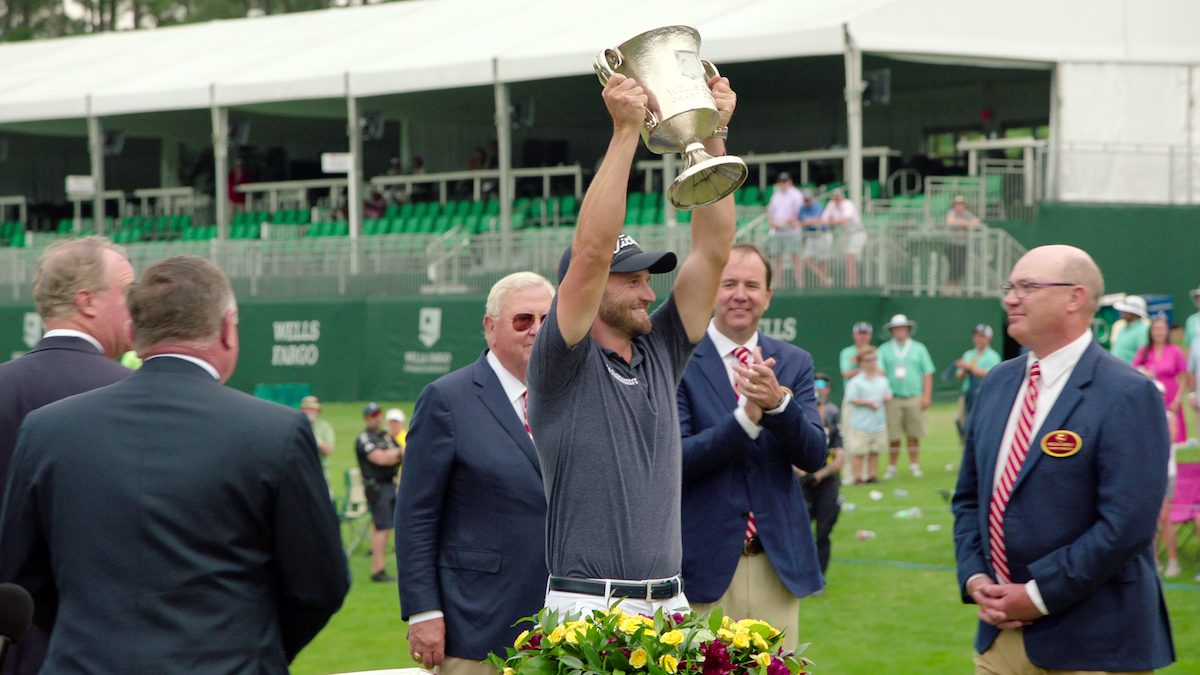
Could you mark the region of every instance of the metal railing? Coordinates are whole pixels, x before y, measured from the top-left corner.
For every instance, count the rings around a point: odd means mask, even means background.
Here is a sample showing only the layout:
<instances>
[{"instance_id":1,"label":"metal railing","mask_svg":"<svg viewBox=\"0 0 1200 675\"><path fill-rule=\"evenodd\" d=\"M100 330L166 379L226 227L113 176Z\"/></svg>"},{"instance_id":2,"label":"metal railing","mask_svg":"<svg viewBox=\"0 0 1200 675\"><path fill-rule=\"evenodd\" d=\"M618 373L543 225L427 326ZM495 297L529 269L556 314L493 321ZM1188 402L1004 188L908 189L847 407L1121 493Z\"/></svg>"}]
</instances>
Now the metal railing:
<instances>
[{"instance_id":1,"label":"metal railing","mask_svg":"<svg viewBox=\"0 0 1200 675\"><path fill-rule=\"evenodd\" d=\"M1064 201L1129 203L1200 204L1200 146L1102 143L1065 143L1058 150L1056 160L1058 180L1057 199Z\"/></svg>"},{"instance_id":2,"label":"metal railing","mask_svg":"<svg viewBox=\"0 0 1200 675\"><path fill-rule=\"evenodd\" d=\"M486 293L494 282L515 270L532 270L556 281L559 259L575 233L572 228L534 228L510 233L494 232L472 235L456 230L441 235L421 234L379 235L352 240L347 237L322 237L291 240L248 240L168 241L127 245L129 259L138 273L153 262L176 254L194 254L213 260L228 273L239 297L280 298L335 296L404 295L427 293ZM955 233L938 228L879 228L869 221L853 265L860 287L878 289L882 294L951 295L999 297L999 286L1024 250L1004 231L981 227ZM846 233L833 232L826 236L799 237L800 249L779 254L780 266L776 273L781 288L797 288L797 267L805 288L845 288L851 285L846 251L853 241ZM30 285L40 249L0 248L0 299L31 302ZM671 250L686 259L691 237L690 227L644 226L626 230L647 250ZM757 216L740 227L737 238L757 242L775 254L765 217ZM654 275L652 285L660 295L669 291L675 275Z\"/></svg>"}]
</instances>

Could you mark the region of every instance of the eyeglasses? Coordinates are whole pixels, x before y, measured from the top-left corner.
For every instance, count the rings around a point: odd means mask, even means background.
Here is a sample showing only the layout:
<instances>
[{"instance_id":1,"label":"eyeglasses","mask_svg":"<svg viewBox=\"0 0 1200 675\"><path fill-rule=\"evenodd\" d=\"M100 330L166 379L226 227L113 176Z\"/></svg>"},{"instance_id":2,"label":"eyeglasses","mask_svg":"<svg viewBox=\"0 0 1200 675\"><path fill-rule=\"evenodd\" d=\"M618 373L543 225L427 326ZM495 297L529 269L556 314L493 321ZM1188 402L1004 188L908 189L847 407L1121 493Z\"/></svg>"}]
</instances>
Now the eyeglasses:
<instances>
[{"instance_id":1,"label":"eyeglasses","mask_svg":"<svg viewBox=\"0 0 1200 675\"><path fill-rule=\"evenodd\" d=\"M1015 293L1017 298L1022 299L1026 297L1033 292L1045 287L1065 287L1074 286L1077 284L1062 282L1033 282L1019 281L1015 283L1005 283L1000 286L1003 296L1007 296L1011 292Z\"/></svg>"},{"instance_id":2,"label":"eyeglasses","mask_svg":"<svg viewBox=\"0 0 1200 675\"><path fill-rule=\"evenodd\" d=\"M877 361L877 357L868 357L866 358L860 359L860 361L865 362L873 362Z\"/></svg>"},{"instance_id":3,"label":"eyeglasses","mask_svg":"<svg viewBox=\"0 0 1200 675\"><path fill-rule=\"evenodd\" d=\"M529 330L534 324L536 319L539 323L543 323L547 317L547 314L535 315L531 313L521 313L513 316L512 321L513 329L518 332L523 332Z\"/></svg>"}]
</instances>

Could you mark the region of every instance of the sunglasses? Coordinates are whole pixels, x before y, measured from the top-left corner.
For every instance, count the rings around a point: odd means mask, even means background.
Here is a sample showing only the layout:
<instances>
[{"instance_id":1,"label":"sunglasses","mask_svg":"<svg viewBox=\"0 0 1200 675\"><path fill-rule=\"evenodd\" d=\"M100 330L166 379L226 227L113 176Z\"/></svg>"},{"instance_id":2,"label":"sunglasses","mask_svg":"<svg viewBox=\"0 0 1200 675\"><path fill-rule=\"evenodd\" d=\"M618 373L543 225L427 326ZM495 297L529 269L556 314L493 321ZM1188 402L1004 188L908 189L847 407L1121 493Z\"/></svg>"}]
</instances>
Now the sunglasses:
<instances>
[{"instance_id":1,"label":"sunglasses","mask_svg":"<svg viewBox=\"0 0 1200 675\"><path fill-rule=\"evenodd\" d=\"M869 357L861 359L861 361L866 362L873 362L877 361L877 357Z\"/></svg>"},{"instance_id":2,"label":"sunglasses","mask_svg":"<svg viewBox=\"0 0 1200 675\"><path fill-rule=\"evenodd\" d=\"M534 325L535 319L542 324L545 320L548 314L535 315L531 313L521 313L513 316L512 321L513 329L518 332L523 332L529 330Z\"/></svg>"},{"instance_id":3,"label":"sunglasses","mask_svg":"<svg viewBox=\"0 0 1200 675\"><path fill-rule=\"evenodd\" d=\"M825 389L828 385L828 381L821 379L816 379L814 382L814 386L819 389Z\"/></svg>"}]
</instances>

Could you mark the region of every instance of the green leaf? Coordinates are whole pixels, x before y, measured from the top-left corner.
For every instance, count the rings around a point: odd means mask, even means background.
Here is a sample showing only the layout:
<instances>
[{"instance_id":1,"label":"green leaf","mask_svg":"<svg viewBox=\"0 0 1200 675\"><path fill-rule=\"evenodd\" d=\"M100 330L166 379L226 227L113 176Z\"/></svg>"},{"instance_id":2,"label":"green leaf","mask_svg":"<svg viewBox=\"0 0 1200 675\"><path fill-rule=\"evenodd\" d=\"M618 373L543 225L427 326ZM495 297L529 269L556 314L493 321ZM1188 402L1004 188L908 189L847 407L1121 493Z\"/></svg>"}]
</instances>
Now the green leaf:
<instances>
[{"instance_id":1,"label":"green leaf","mask_svg":"<svg viewBox=\"0 0 1200 675\"><path fill-rule=\"evenodd\" d=\"M559 657L559 661L568 666L577 670L583 670L585 667L584 663L578 658L567 654L564 654Z\"/></svg>"},{"instance_id":2,"label":"green leaf","mask_svg":"<svg viewBox=\"0 0 1200 675\"><path fill-rule=\"evenodd\" d=\"M587 666L589 670L596 671L603 671L603 662L596 647L591 644L581 644L582 651L587 661Z\"/></svg>"},{"instance_id":3,"label":"green leaf","mask_svg":"<svg viewBox=\"0 0 1200 675\"><path fill-rule=\"evenodd\" d=\"M663 609L660 607L655 611L653 625L654 630L661 635L663 631L664 620L663 615Z\"/></svg>"},{"instance_id":4,"label":"green leaf","mask_svg":"<svg viewBox=\"0 0 1200 675\"><path fill-rule=\"evenodd\" d=\"M722 626L723 611L720 605L710 612L708 622L709 628L715 635Z\"/></svg>"},{"instance_id":5,"label":"green leaf","mask_svg":"<svg viewBox=\"0 0 1200 675\"><path fill-rule=\"evenodd\" d=\"M812 643L805 643L798 646L792 653L794 657L800 657Z\"/></svg>"}]
</instances>

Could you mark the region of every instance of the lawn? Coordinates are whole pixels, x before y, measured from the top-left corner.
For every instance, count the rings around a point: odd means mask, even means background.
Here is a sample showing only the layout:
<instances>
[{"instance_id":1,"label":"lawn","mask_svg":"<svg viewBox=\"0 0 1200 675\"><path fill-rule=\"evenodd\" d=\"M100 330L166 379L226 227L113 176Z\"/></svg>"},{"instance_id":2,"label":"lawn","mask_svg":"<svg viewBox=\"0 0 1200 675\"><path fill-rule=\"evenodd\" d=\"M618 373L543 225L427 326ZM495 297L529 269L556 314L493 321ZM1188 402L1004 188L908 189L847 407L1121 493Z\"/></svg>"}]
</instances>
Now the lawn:
<instances>
[{"instance_id":1,"label":"lawn","mask_svg":"<svg viewBox=\"0 0 1200 675\"><path fill-rule=\"evenodd\" d=\"M960 455L952 424L953 406L947 403L931 408L931 435L920 458L925 477L916 480L905 475L879 486L884 498L872 502L865 487L843 488L846 501L855 505L854 510L844 509L833 534L834 546L826 594L801 602L801 642L813 643L805 654L814 660L821 675L864 675L868 673L960 674L971 671L972 642L976 624L974 609L961 603L953 570L952 515L940 492L954 489ZM369 582L369 559L361 551L350 559L355 582L342 610L294 663L293 673L310 675L413 666L407 650L406 625L400 618L396 585ZM1191 539L1184 553L1184 575L1167 585L1166 597L1180 662L1160 672L1169 675L1200 673L1200 585L1191 580L1200 568L1196 541ZM330 470L340 494L343 470L355 465L352 440L361 429L361 404L326 404L324 414L336 428L338 439ZM923 515L918 519L894 519L893 513L916 505ZM1180 461L1199 461L1200 453L1194 449L1181 451ZM854 536L858 530L875 531L876 537L860 541ZM411 404L380 404L402 408L411 417ZM389 571L394 571L394 559L389 559ZM896 490L906 491L908 496L897 496Z\"/></svg>"}]
</instances>

